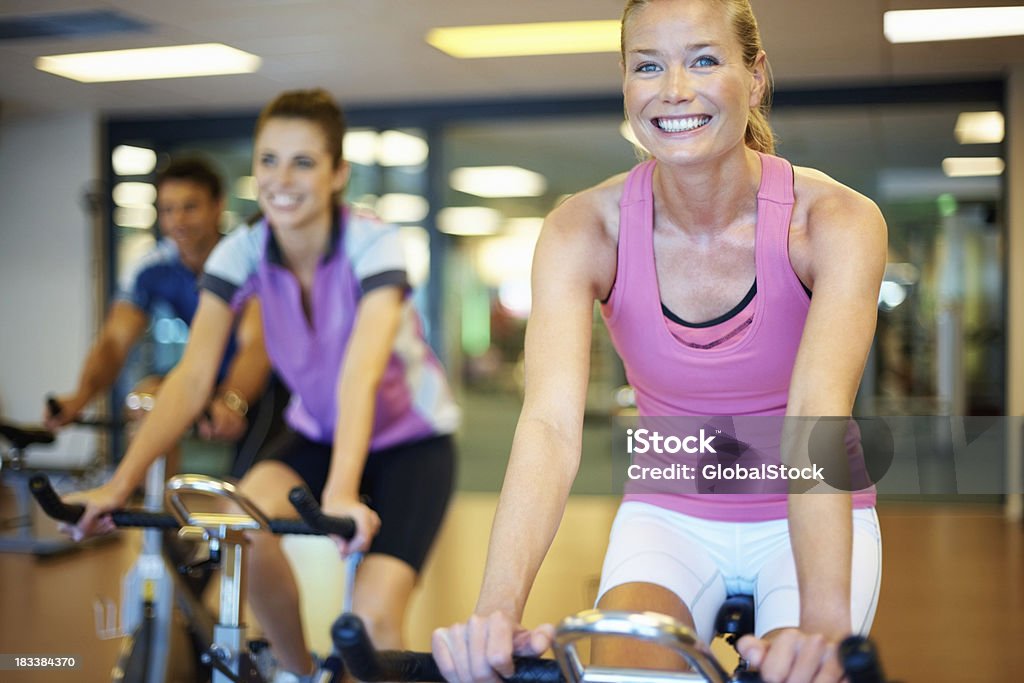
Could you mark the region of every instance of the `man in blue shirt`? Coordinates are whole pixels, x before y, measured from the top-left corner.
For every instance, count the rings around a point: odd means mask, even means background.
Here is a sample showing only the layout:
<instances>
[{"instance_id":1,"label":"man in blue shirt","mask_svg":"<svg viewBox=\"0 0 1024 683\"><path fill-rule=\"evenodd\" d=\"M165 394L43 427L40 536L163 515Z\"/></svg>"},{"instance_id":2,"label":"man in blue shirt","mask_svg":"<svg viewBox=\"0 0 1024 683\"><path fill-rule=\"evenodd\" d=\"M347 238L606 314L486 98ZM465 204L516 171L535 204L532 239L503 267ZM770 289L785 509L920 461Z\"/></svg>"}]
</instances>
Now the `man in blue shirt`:
<instances>
[{"instance_id":1,"label":"man in blue shirt","mask_svg":"<svg viewBox=\"0 0 1024 683\"><path fill-rule=\"evenodd\" d=\"M54 429L73 421L87 404L110 387L121 371L132 348L144 333L156 306L161 303L169 307L174 314L190 325L198 305L199 293L197 284L207 258L221 237L219 228L224 202L221 179L206 162L196 158L176 159L159 173L156 181L158 220L163 239L122 279L116 298L81 370L76 391L57 397L61 412L54 414L47 408L45 417L47 426ZM269 363L265 350L258 302L252 300L241 317L219 374L219 382L198 429L203 438L234 441L246 435L248 407L261 396L269 375ZM158 382L147 377L139 386L153 393Z\"/></svg>"}]
</instances>

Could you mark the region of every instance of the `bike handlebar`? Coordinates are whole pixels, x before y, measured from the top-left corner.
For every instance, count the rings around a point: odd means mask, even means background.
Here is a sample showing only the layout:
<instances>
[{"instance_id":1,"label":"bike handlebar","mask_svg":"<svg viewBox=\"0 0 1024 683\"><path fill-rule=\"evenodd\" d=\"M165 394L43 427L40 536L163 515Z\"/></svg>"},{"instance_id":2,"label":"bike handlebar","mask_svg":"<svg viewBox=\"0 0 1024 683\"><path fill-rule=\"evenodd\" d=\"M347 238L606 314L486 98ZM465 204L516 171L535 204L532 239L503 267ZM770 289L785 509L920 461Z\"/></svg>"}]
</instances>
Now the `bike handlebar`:
<instances>
[{"instance_id":1,"label":"bike handlebar","mask_svg":"<svg viewBox=\"0 0 1024 683\"><path fill-rule=\"evenodd\" d=\"M331 628L335 648L341 656L348 670L356 680L367 682L382 681L426 681L441 682L445 681L430 653L403 651L377 651L372 644L361 620L355 614L343 614ZM514 661L516 668L516 674L505 680L511 683L564 683L556 661L551 659L516 657Z\"/></svg>"},{"instance_id":2,"label":"bike handlebar","mask_svg":"<svg viewBox=\"0 0 1024 683\"><path fill-rule=\"evenodd\" d=\"M90 427L112 429L120 429L124 428L126 424L123 420L119 420L110 418L87 418L78 416L71 420L69 424ZM59 415L63 412L63 407L57 399L56 395L52 394L48 394L46 398L46 403L51 416L55 417Z\"/></svg>"},{"instance_id":3,"label":"bike handlebar","mask_svg":"<svg viewBox=\"0 0 1024 683\"><path fill-rule=\"evenodd\" d=\"M309 491L303 487L297 487L289 493L289 499L304 506L299 512L303 516L303 520L287 519L269 519L269 530L276 534L313 535L336 535L349 539L355 534L355 524L351 518L330 517L322 512ZM85 509L83 505L65 503L56 493L45 475L35 475L29 481L30 491L46 514L53 519L71 524L77 523ZM110 513L114 524L119 527L136 527L178 530L182 525L174 516L165 513L136 510L117 510Z\"/></svg>"},{"instance_id":4,"label":"bike handlebar","mask_svg":"<svg viewBox=\"0 0 1024 683\"><path fill-rule=\"evenodd\" d=\"M291 490L288 497L290 502L299 514L305 524L312 528L320 530L325 534L339 536L350 541L354 536L356 531L354 520L348 517L342 518L332 517L324 513L309 489L302 486L297 486Z\"/></svg>"},{"instance_id":5,"label":"bike handlebar","mask_svg":"<svg viewBox=\"0 0 1024 683\"><path fill-rule=\"evenodd\" d=\"M843 640L839 647L838 654L842 663L849 683L884 683L885 679L876 647L870 640L862 636L850 636Z\"/></svg>"},{"instance_id":6,"label":"bike handlebar","mask_svg":"<svg viewBox=\"0 0 1024 683\"><path fill-rule=\"evenodd\" d=\"M349 672L359 681L444 682L443 678L431 653L404 651L378 651L374 647L361 620L355 614L343 614L334 624L331 631L335 650L342 658ZM840 644L839 655L850 683L886 683L875 647L866 637L850 636ZM515 675L504 680L510 683L567 683L556 660L530 657L514 657ZM606 669L601 679L626 681L634 679L647 681L658 680L661 675L665 681L707 681L701 674L674 673L650 671L634 672L627 670ZM757 672L746 671L735 674L729 681L747 683L761 683L762 679Z\"/></svg>"}]
</instances>

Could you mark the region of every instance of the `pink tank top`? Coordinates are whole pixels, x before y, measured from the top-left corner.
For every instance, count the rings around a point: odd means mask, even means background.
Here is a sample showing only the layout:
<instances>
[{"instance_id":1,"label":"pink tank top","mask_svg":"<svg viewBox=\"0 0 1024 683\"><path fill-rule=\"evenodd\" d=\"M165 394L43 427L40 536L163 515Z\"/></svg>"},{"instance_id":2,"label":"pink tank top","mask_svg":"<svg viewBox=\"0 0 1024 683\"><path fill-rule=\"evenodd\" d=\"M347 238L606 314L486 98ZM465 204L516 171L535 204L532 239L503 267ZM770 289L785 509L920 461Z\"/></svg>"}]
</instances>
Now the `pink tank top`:
<instances>
[{"instance_id":1,"label":"pink tank top","mask_svg":"<svg viewBox=\"0 0 1024 683\"><path fill-rule=\"evenodd\" d=\"M758 193L755 238L756 296L728 325L736 332L723 344L688 344L679 338L679 327L663 314L654 258L652 177L656 162L652 160L638 165L627 175L620 204L617 271L612 293L600 308L613 343L625 366L627 379L635 391L640 418L663 416L785 416L792 371L809 307L809 297L792 268L787 249L794 198L792 166L782 158L761 154L762 176ZM696 517L726 521L762 521L787 517L787 495L783 493L702 494L626 493L625 500L640 500ZM854 493L854 508L874 506L874 490Z\"/></svg>"}]
</instances>

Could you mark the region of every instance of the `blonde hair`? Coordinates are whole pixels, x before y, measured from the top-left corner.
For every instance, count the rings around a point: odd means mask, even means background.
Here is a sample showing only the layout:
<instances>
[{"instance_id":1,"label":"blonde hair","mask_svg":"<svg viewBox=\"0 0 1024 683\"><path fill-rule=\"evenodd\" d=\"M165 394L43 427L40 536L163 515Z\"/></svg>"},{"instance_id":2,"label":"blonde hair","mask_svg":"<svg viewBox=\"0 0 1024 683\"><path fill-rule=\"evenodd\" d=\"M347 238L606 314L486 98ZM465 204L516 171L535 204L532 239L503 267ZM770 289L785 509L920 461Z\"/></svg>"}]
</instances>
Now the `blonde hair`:
<instances>
[{"instance_id":1,"label":"blonde hair","mask_svg":"<svg viewBox=\"0 0 1024 683\"><path fill-rule=\"evenodd\" d=\"M730 18L734 33L741 47L744 62L748 69L752 69L759 53L763 50L758 25L748 0L704 0L721 6ZM766 85L761 101L757 107L750 110L745 133L745 143L750 148L763 153L775 154L775 137L768 120L773 88L771 70L766 59L765 64ZM627 0L621 22L620 47L623 62L625 62L625 37L626 25L632 14L656 0Z\"/></svg>"}]
</instances>

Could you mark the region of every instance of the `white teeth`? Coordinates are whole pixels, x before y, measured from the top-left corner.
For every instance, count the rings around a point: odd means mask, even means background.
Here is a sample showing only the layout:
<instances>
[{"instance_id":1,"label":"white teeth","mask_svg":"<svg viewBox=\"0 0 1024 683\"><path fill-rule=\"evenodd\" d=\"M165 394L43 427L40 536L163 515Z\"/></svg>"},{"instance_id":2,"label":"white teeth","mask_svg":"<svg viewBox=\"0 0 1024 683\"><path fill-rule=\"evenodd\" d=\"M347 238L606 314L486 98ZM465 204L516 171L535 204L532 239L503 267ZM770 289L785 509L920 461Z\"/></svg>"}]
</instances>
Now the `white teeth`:
<instances>
[{"instance_id":1,"label":"white teeth","mask_svg":"<svg viewBox=\"0 0 1024 683\"><path fill-rule=\"evenodd\" d=\"M270 197L270 204L277 208L287 209L296 206L299 202L299 198L297 195L287 194L275 194Z\"/></svg>"},{"instance_id":2,"label":"white teeth","mask_svg":"<svg viewBox=\"0 0 1024 683\"><path fill-rule=\"evenodd\" d=\"M677 118L659 118L655 119L655 123L660 129L671 133L688 131L696 129L705 125L711 120L711 116L693 116L695 117Z\"/></svg>"}]
</instances>

